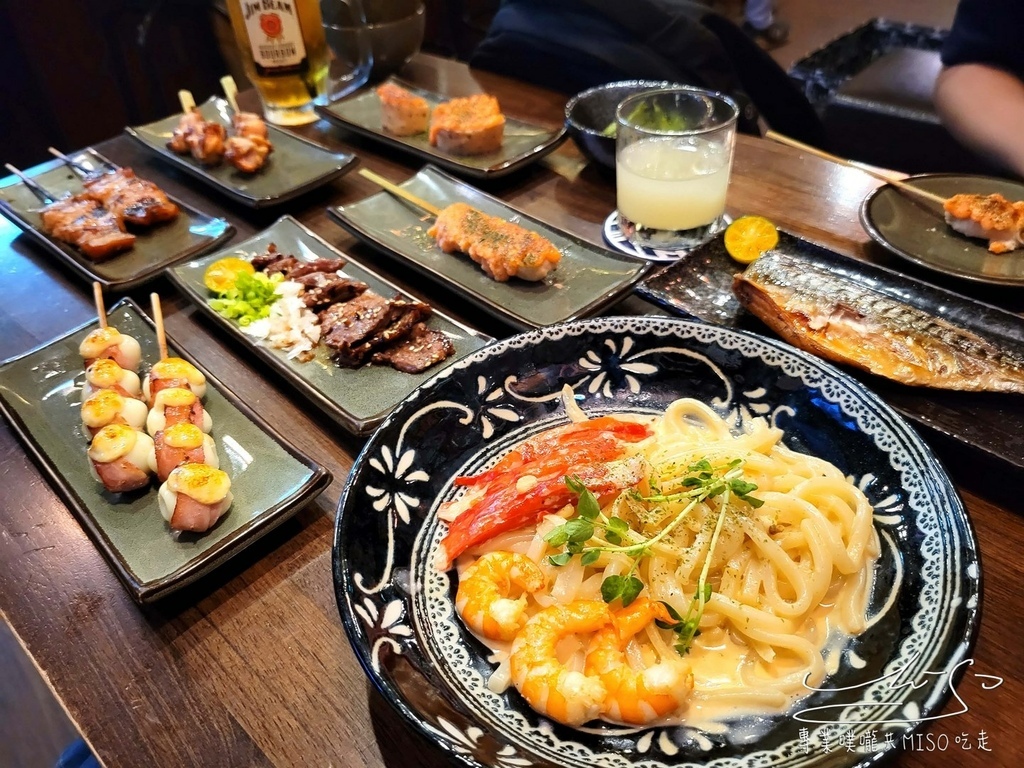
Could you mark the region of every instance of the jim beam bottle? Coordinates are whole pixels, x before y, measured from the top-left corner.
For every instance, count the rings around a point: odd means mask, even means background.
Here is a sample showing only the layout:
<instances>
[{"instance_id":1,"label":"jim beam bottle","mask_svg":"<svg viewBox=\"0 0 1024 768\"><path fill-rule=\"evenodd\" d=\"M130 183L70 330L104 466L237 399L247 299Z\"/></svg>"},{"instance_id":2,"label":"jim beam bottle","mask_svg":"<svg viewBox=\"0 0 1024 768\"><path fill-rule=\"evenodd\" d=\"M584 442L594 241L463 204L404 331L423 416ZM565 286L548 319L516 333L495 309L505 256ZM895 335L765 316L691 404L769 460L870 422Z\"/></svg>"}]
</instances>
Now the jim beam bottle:
<instances>
[{"instance_id":1,"label":"jim beam bottle","mask_svg":"<svg viewBox=\"0 0 1024 768\"><path fill-rule=\"evenodd\" d=\"M228 6L233 29L247 75L259 91L267 120L277 124L296 125L314 121L317 117L313 110L314 100L324 92L329 64L329 54L323 30L318 0L230 0Z\"/></svg>"}]
</instances>

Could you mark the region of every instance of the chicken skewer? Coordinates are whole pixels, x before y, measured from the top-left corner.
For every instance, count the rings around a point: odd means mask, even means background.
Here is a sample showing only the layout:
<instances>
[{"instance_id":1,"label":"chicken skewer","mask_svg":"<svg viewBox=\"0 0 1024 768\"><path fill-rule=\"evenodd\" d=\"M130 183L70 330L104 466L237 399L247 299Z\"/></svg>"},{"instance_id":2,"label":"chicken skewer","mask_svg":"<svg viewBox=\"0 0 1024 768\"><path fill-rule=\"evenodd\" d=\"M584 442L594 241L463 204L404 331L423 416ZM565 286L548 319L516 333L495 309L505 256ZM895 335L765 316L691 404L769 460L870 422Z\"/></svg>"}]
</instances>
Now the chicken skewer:
<instances>
[{"instance_id":1,"label":"chicken skewer","mask_svg":"<svg viewBox=\"0 0 1024 768\"><path fill-rule=\"evenodd\" d=\"M537 234L498 217L487 215L464 203L454 203L441 210L371 171L360 169L359 173L391 193L410 202L436 218L434 225L428 230L428 234L436 239L439 247L446 253L457 251L464 253L480 265L484 272L501 283L513 277L531 281L543 280L550 271L556 268L562 255L551 242Z\"/></svg>"},{"instance_id":2,"label":"chicken skewer","mask_svg":"<svg viewBox=\"0 0 1024 768\"><path fill-rule=\"evenodd\" d=\"M86 383L83 387L81 413L83 426L93 437L104 427L111 424L125 424L135 429L141 429L145 422L147 413L146 405L138 398L140 391L138 375L132 370L124 370L111 356L93 360L86 370ZM108 324L101 285L93 281L93 294L100 328L88 335L79 348L83 356L95 353L95 347L113 339L112 332ZM120 333L116 353L110 345L103 349L103 353L125 358L134 339Z\"/></svg>"},{"instance_id":3,"label":"chicken skewer","mask_svg":"<svg viewBox=\"0 0 1024 768\"><path fill-rule=\"evenodd\" d=\"M19 177L22 181L46 206L40 212L43 230L55 238L76 247L89 259L98 262L131 248L135 241L135 236L124 231L123 224L99 203L85 195L79 195L57 198L12 165L5 164L6 168Z\"/></svg>"},{"instance_id":4,"label":"chicken skewer","mask_svg":"<svg viewBox=\"0 0 1024 768\"><path fill-rule=\"evenodd\" d=\"M922 200L942 206L946 223L956 231L969 237L987 240L989 251L999 254L1011 251L1024 244L1024 202L1011 202L1001 195L959 194L946 198L907 183L894 175L868 165L836 156L772 131L767 131L765 137L807 152L823 159L860 170Z\"/></svg>"},{"instance_id":5,"label":"chicken skewer","mask_svg":"<svg viewBox=\"0 0 1024 768\"><path fill-rule=\"evenodd\" d=\"M206 165L217 165L223 158L227 133L225 127L216 121L206 121L195 104L194 98L188 90L180 90L178 95L184 113L167 144L170 149L179 154L191 153L196 160Z\"/></svg>"},{"instance_id":6,"label":"chicken skewer","mask_svg":"<svg viewBox=\"0 0 1024 768\"><path fill-rule=\"evenodd\" d=\"M231 482L227 474L219 469L219 462L214 441L187 418L165 426L156 432L153 441L152 463L162 483L158 491L158 504L162 515L173 531L202 533L208 531L226 512L232 503ZM169 359L161 305L158 294L152 292L151 299L161 363ZM167 396L174 389L162 389L155 397ZM198 399L197 393L178 389ZM166 418L168 409L163 411Z\"/></svg>"},{"instance_id":7,"label":"chicken skewer","mask_svg":"<svg viewBox=\"0 0 1024 768\"><path fill-rule=\"evenodd\" d=\"M50 146L47 150L82 176L86 190L83 194L101 204L122 222L138 226L148 226L173 220L179 213L179 209L156 184L136 176L131 168L122 168L109 163L94 153L107 170L89 169Z\"/></svg>"},{"instance_id":8,"label":"chicken skewer","mask_svg":"<svg viewBox=\"0 0 1024 768\"><path fill-rule=\"evenodd\" d=\"M228 102L233 112L232 119L232 126L235 135L227 139L224 159L243 172L253 173L262 168L273 148L268 138L268 129L262 118L258 114L241 111L237 103L237 87L233 78L229 75L221 77L221 84Z\"/></svg>"}]
</instances>

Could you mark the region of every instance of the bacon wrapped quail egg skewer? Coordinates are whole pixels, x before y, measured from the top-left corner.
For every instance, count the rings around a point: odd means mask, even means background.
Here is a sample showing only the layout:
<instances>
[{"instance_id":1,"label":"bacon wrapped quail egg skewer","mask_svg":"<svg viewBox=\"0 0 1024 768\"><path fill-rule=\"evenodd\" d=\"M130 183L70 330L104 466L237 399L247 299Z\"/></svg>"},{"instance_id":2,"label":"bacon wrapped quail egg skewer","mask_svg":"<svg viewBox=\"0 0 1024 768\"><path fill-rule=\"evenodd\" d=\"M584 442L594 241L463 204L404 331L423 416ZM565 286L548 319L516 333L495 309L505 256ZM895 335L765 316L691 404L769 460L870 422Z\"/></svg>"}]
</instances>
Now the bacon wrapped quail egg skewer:
<instances>
[{"instance_id":1,"label":"bacon wrapped quail egg skewer","mask_svg":"<svg viewBox=\"0 0 1024 768\"><path fill-rule=\"evenodd\" d=\"M105 390L111 390L127 398L141 399L141 383L138 375L135 371L123 369L115 360L108 358L100 358L86 368L86 378L82 391L83 402L99 392Z\"/></svg>"},{"instance_id":2,"label":"bacon wrapped quail egg skewer","mask_svg":"<svg viewBox=\"0 0 1024 768\"><path fill-rule=\"evenodd\" d=\"M182 423L191 423L204 433L209 433L212 428L212 419L203 406L198 396L191 390L181 387L171 387L158 391L153 400L153 406L149 411L145 420L146 430L150 435L155 437L157 433L171 426Z\"/></svg>"},{"instance_id":3,"label":"bacon wrapped quail egg skewer","mask_svg":"<svg viewBox=\"0 0 1024 768\"><path fill-rule=\"evenodd\" d=\"M150 481L150 474L155 469L151 462L153 454L153 440L148 435L125 424L108 424L100 429L93 438L88 450L91 474L111 493L124 493L147 487Z\"/></svg>"},{"instance_id":4,"label":"bacon wrapped quail egg skewer","mask_svg":"<svg viewBox=\"0 0 1024 768\"><path fill-rule=\"evenodd\" d=\"M173 470L187 464L204 464L215 469L219 469L219 459L213 439L193 424L188 422L182 422L167 427L154 435L154 453L152 460L159 482L165 482Z\"/></svg>"},{"instance_id":5,"label":"bacon wrapped quail egg skewer","mask_svg":"<svg viewBox=\"0 0 1024 768\"><path fill-rule=\"evenodd\" d=\"M159 509L173 531L203 533L213 527L231 505L230 479L219 467L219 459L213 439L207 434L212 426L212 421L199 402L206 392L206 377L194 366L183 359L168 357L161 305L155 292L151 297L161 360L153 366L142 387L147 397L152 399L153 406L147 419L147 427L154 436L152 462L162 484L158 491Z\"/></svg>"},{"instance_id":6,"label":"bacon wrapped quail egg skewer","mask_svg":"<svg viewBox=\"0 0 1024 768\"><path fill-rule=\"evenodd\" d=\"M134 337L121 333L115 328L111 326L104 326L89 333L79 346L79 351L87 368L99 359L111 359L125 370L134 371L138 369L142 355L140 345Z\"/></svg>"},{"instance_id":7,"label":"bacon wrapped quail egg skewer","mask_svg":"<svg viewBox=\"0 0 1024 768\"><path fill-rule=\"evenodd\" d=\"M193 365L187 361L176 357L165 357L153 365L151 371L142 382L142 389L145 400L152 405L156 396L161 390L171 388L183 388L191 391L200 399L204 397L206 392L206 380L204 375Z\"/></svg>"},{"instance_id":8,"label":"bacon wrapped quail egg skewer","mask_svg":"<svg viewBox=\"0 0 1024 768\"><path fill-rule=\"evenodd\" d=\"M159 506L163 516L173 530L201 533L210 529L228 511L233 499L230 489L231 483L227 473L206 464L187 463L172 470L158 492Z\"/></svg>"},{"instance_id":9,"label":"bacon wrapped quail egg skewer","mask_svg":"<svg viewBox=\"0 0 1024 768\"><path fill-rule=\"evenodd\" d=\"M126 425L136 430L141 430L146 422L148 412L144 403L140 400L130 397L126 397L114 389L100 389L83 401L81 408L83 427L93 436L104 427L111 424Z\"/></svg>"}]
</instances>

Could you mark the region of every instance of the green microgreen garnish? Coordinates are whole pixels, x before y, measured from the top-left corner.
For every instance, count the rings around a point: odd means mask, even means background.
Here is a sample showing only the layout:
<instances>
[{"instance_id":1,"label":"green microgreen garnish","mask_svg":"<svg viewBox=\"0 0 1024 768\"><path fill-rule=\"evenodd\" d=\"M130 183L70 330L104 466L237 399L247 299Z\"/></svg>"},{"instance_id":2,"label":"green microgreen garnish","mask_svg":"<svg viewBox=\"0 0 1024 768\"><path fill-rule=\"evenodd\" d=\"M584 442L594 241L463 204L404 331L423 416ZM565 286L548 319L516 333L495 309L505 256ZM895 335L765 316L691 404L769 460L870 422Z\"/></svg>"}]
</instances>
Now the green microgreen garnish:
<instances>
[{"instance_id":1,"label":"green microgreen garnish","mask_svg":"<svg viewBox=\"0 0 1024 768\"><path fill-rule=\"evenodd\" d=\"M695 637L699 635L699 625L704 609L712 594L712 586L707 580L712 558L732 496L757 509L764 502L750 495L757 488L756 484L741 479L743 460L738 458L718 467L705 458L687 467L686 474L678 484L679 489L669 493L657 491L645 497L636 488L627 492L637 502L660 504L689 501L657 534L649 538L632 529L626 520L614 515L607 517L603 514L596 497L578 477L566 476L565 483L577 496L576 515L551 530L544 539L554 549L562 550L546 558L554 566L564 566L578 553L584 566L596 564L603 553L619 553L633 559L629 572L607 576L601 584L601 596L607 604L620 599L623 607L630 605L646 586L635 574L642 559L651 553L653 547L668 536L698 505L714 497L721 497L716 525L697 585L697 589L685 617L665 604L674 622L659 622L659 626L677 632L676 650L682 655L688 652ZM587 545L599 535L604 539L595 545Z\"/></svg>"}]
</instances>

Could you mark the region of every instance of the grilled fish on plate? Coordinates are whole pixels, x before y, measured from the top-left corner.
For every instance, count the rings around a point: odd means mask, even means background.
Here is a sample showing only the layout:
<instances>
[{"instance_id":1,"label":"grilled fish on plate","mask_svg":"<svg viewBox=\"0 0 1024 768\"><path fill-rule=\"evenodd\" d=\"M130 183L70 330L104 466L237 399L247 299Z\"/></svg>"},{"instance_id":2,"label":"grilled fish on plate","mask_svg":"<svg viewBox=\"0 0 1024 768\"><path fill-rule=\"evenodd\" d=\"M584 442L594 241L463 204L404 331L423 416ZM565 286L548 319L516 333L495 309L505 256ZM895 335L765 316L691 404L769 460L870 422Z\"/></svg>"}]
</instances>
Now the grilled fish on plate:
<instances>
[{"instance_id":1,"label":"grilled fish on plate","mask_svg":"<svg viewBox=\"0 0 1024 768\"><path fill-rule=\"evenodd\" d=\"M816 355L853 366L905 384L968 391L1024 392L1024 354L998 346L994 341L875 290L813 262L781 253L768 253L734 278L733 290L740 302L786 341Z\"/></svg>"}]
</instances>

